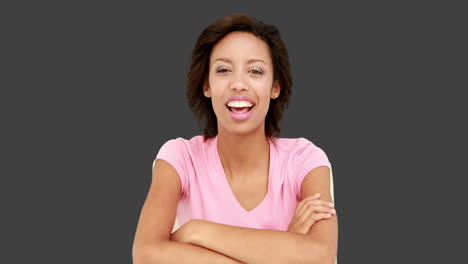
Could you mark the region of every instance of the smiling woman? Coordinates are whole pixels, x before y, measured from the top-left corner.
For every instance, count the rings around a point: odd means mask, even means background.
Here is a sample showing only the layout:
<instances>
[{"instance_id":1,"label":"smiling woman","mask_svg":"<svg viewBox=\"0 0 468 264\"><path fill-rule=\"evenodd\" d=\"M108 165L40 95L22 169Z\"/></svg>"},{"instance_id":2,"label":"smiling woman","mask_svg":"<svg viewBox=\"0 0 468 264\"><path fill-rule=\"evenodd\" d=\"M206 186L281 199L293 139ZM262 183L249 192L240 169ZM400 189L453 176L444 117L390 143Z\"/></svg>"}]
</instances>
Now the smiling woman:
<instances>
[{"instance_id":1,"label":"smiling woman","mask_svg":"<svg viewBox=\"0 0 468 264\"><path fill-rule=\"evenodd\" d=\"M133 247L134 263L335 263L337 251L337 218L331 195L331 165L324 151L306 138L281 138L280 120L291 94L292 81L287 51L276 27L264 23L250 16L235 14L220 19L207 27L200 35L193 51L187 82L187 93L188 103L204 128L203 135L197 135L190 139L178 138L167 141L158 152L154 163L152 184L141 213ZM181 227L172 233L176 217Z\"/></svg>"}]
</instances>

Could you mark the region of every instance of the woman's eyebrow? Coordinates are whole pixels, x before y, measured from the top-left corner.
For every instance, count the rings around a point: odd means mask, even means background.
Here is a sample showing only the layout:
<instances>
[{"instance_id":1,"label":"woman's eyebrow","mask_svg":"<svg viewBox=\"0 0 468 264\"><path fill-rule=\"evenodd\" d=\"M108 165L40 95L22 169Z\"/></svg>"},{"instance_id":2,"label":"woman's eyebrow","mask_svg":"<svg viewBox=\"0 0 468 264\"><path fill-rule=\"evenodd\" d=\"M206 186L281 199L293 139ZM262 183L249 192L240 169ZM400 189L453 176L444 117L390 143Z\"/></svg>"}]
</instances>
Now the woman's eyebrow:
<instances>
[{"instance_id":1,"label":"woman's eyebrow","mask_svg":"<svg viewBox=\"0 0 468 264\"><path fill-rule=\"evenodd\" d=\"M230 59L224 58L218 58L213 61L213 65L217 60L232 64L232 61ZM256 62L260 62L266 65L266 64L263 60L259 59L251 59L247 61L247 64L250 64Z\"/></svg>"}]
</instances>

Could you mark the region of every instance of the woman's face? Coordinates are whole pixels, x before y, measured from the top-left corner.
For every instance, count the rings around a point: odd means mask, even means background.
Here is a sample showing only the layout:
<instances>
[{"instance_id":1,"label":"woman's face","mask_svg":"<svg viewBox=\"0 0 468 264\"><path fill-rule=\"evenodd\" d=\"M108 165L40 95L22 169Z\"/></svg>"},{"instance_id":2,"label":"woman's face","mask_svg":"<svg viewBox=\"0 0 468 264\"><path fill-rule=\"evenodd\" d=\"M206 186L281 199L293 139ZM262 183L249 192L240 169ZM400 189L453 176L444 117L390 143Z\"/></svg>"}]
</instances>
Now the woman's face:
<instances>
[{"instance_id":1,"label":"woman's face","mask_svg":"<svg viewBox=\"0 0 468 264\"><path fill-rule=\"evenodd\" d=\"M264 128L265 118L269 108L270 100L279 97L280 88L277 82L273 82L273 66L268 45L262 40L250 33L236 31L227 35L216 44L213 49L210 57L209 74L208 83L204 87L204 93L206 97L210 97L217 118L218 126L218 132L226 131L230 133L243 134L251 133L260 129L264 132Z\"/></svg>"}]
</instances>

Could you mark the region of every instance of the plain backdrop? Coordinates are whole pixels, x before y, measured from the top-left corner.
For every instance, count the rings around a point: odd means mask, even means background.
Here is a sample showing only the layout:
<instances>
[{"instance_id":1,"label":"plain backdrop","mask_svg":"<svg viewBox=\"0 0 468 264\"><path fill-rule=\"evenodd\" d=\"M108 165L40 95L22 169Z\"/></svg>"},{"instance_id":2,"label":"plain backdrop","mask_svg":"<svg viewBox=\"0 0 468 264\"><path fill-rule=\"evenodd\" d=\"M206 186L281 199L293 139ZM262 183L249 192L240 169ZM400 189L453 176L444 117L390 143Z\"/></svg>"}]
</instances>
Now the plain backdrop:
<instances>
[{"instance_id":1,"label":"plain backdrop","mask_svg":"<svg viewBox=\"0 0 468 264\"><path fill-rule=\"evenodd\" d=\"M151 182L151 166L157 152L165 141L178 137L191 138L201 132L185 100L185 80L192 48L200 32L210 23L223 16L235 13L246 13L278 28L289 52L293 75L293 94L282 123L284 137L305 137L324 150L333 166L335 201L339 219L339 263L450 263L463 254L461 238L463 206L456 203L466 201L460 180L466 176L466 97L460 93L467 88L466 26L464 9L453 4L374 2L365 3L325 1L305 3L292 1L281 2L171 1L169 5L156 2L42 2L1 4L1 70L2 196L2 263L131 263L131 248L140 212Z\"/></svg>"}]
</instances>

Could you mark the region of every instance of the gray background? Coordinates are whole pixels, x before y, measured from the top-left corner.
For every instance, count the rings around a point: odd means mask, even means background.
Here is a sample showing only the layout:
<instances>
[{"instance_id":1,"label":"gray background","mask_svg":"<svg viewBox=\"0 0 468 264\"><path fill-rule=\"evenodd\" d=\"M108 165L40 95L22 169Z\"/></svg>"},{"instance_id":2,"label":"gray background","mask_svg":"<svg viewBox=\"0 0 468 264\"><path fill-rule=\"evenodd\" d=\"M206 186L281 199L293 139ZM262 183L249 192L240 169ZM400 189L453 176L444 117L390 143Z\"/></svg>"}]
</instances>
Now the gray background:
<instances>
[{"instance_id":1,"label":"gray background","mask_svg":"<svg viewBox=\"0 0 468 264\"><path fill-rule=\"evenodd\" d=\"M465 200L458 180L465 177L466 143L466 98L458 94L466 87L466 22L461 7L451 4L410 4L342 3L326 1L301 4L290 1L282 3L236 2L172 3L165 5L154 3L112 3L19 3L15 6L4 3L0 9L2 22L1 76L2 154L2 240L7 243L2 250L2 263L23 263L42 260L52 263L130 263L132 243L139 215L151 181L151 164L164 141L181 136L188 139L201 133L185 101L185 77L189 64L190 53L198 35L208 24L221 17L236 12L247 13L278 27L289 51L294 80L293 95L283 120L284 137L306 137L326 152L334 169L335 197L339 220L339 263L450 263L462 254L460 240L463 206L456 203Z\"/></svg>"}]
</instances>

